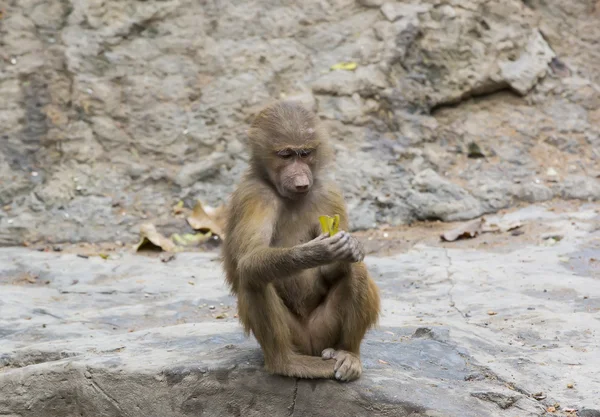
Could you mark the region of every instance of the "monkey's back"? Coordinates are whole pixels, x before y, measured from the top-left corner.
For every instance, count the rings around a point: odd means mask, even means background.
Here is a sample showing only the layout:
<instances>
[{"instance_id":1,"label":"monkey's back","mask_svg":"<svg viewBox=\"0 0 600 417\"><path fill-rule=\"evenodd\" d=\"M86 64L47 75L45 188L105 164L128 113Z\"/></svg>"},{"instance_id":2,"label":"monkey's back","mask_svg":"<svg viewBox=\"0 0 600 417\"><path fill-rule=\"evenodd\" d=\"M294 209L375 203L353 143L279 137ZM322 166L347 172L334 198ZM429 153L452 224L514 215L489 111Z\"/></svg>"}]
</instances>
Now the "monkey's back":
<instances>
[{"instance_id":1,"label":"monkey's back","mask_svg":"<svg viewBox=\"0 0 600 417\"><path fill-rule=\"evenodd\" d=\"M253 212L258 210L259 206L271 207L276 204L276 200L272 198L272 191L264 184L251 179L248 173L232 194L227 209L225 232L225 237L222 250L222 258L225 274L225 279L231 290L234 294L238 294L239 284L238 261L249 251L248 243L242 238L247 222L255 221L257 220L252 218Z\"/></svg>"}]
</instances>

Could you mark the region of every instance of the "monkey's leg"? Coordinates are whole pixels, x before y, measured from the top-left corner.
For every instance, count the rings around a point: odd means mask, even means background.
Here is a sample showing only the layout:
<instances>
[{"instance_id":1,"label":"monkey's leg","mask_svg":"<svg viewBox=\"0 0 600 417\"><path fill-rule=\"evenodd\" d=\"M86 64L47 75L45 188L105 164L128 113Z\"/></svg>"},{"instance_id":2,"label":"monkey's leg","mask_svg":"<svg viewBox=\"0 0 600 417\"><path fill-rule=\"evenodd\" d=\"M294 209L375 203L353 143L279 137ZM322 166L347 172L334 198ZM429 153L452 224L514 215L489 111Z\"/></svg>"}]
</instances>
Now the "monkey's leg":
<instances>
[{"instance_id":1,"label":"monkey's leg","mask_svg":"<svg viewBox=\"0 0 600 417\"><path fill-rule=\"evenodd\" d=\"M348 276L343 278L334 285L323 304L317 308L311 317L309 324L309 329L314 350L322 349L321 354L324 359L336 359L336 364L334 368L336 380L348 381L356 379L362 374L362 365L360 359L360 346L367 330L375 324L379 315L380 301L377 288L362 263L353 268Z\"/></svg>"},{"instance_id":2,"label":"monkey's leg","mask_svg":"<svg viewBox=\"0 0 600 417\"><path fill-rule=\"evenodd\" d=\"M262 348L265 359L265 367L268 372L292 377L309 378L334 378L334 363L319 356L308 356L295 353L293 347L291 329L307 331L297 323L292 323L296 319L287 308L272 285L268 285L260 289L246 291L239 299L239 305L240 317L247 328L251 329Z\"/></svg>"}]
</instances>

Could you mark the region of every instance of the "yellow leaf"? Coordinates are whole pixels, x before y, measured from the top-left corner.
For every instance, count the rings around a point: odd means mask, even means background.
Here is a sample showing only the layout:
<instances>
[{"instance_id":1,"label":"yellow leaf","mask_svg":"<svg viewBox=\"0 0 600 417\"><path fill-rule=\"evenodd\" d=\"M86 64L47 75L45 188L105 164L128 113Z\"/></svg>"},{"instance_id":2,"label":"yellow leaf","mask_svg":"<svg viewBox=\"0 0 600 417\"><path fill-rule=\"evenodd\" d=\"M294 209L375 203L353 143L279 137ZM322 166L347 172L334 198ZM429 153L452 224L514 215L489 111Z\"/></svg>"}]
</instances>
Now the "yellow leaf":
<instances>
[{"instance_id":1,"label":"yellow leaf","mask_svg":"<svg viewBox=\"0 0 600 417\"><path fill-rule=\"evenodd\" d=\"M334 217L326 216L320 216L319 218L320 226L321 224L322 233L327 233L331 236L335 235L339 229L340 217L337 213Z\"/></svg>"},{"instance_id":2,"label":"yellow leaf","mask_svg":"<svg viewBox=\"0 0 600 417\"><path fill-rule=\"evenodd\" d=\"M352 71L356 69L358 65L354 62L341 62L332 66L331 69L332 71L341 70Z\"/></svg>"},{"instance_id":3,"label":"yellow leaf","mask_svg":"<svg viewBox=\"0 0 600 417\"><path fill-rule=\"evenodd\" d=\"M329 216L320 216L319 219L319 221L321 225L322 233L330 233L329 224Z\"/></svg>"},{"instance_id":4,"label":"yellow leaf","mask_svg":"<svg viewBox=\"0 0 600 417\"><path fill-rule=\"evenodd\" d=\"M331 235L336 235L339 229L340 218L339 214L336 214L333 219L331 230Z\"/></svg>"}]
</instances>

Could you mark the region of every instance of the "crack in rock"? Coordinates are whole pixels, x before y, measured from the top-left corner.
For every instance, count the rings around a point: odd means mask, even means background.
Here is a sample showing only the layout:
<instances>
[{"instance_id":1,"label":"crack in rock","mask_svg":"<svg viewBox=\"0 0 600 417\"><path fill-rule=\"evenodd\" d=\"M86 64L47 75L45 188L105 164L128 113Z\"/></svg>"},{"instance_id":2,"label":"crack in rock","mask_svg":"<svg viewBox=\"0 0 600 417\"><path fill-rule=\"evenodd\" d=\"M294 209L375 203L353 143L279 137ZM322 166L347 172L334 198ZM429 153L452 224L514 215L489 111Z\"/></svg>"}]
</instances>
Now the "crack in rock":
<instances>
[{"instance_id":1,"label":"crack in rock","mask_svg":"<svg viewBox=\"0 0 600 417\"><path fill-rule=\"evenodd\" d=\"M288 407L289 411L288 417L292 417L294 415L297 397L298 392L299 380L300 379L296 378L295 383L292 399L292 404Z\"/></svg>"}]
</instances>

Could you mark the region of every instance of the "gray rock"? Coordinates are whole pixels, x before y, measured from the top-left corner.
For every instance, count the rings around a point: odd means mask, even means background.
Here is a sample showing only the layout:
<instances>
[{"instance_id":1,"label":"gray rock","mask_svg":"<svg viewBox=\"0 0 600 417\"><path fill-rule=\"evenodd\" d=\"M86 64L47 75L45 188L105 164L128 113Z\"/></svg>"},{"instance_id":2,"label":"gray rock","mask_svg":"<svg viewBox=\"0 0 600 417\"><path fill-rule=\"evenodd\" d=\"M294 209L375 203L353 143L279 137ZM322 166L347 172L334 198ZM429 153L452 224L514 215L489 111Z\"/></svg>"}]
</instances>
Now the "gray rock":
<instances>
[{"instance_id":1,"label":"gray rock","mask_svg":"<svg viewBox=\"0 0 600 417\"><path fill-rule=\"evenodd\" d=\"M384 2L384 0L358 0L358 3L361 5L368 7L380 7Z\"/></svg>"},{"instance_id":2,"label":"gray rock","mask_svg":"<svg viewBox=\"0 0 600 417\"><path fill-rule=\"evenodd\" d=\"M175 180L178 185L182 187L187 187L198 181L204 180L216 175L219 171L220 166L227 162L227 155L220 153L214 153L204 160L193 164L189 164L184 166L177 175Z\"/></svg>"},{"instance_id":3,"label":"gray rock","mask_svg":"<svg viewBox=\"0 0 600 417\"><path fill-rule=\"evenodd\" d=\"M498 405L502 409L507 409L514 405L522 396L513 394L509 394L496 392L474 392L470 394L476 398L486 401L492 402Z\"/></svg>"},{"instance_id":4,"label":"gray rock","mask_svg":"<svg viewBox=\"0 0 600 417\"><path fill-rule=\"evenodd\" d=\"M351 231L366 230L374 228L377 224L375 214L375 212L368 202L362 201L357 202L349 202L348 205L349 220Z\"/></svg>"},{"instance_id":5,"label":"gray rock","mask_svg":"<svg viewBox=\"0 0 600 417\"><path fill-rule=\"evenodd\" d=\"M410 3L405 3L389 2L381 5L381 10L383 14L389 21L394 22L399 19L403 18L404 19L413 20L418 17L419 14L427 13L432 7L432 6L428 4Z\"/></svg>"},{"instance_id":6,"label":"gray rock","mask_svg":"<svg viewBox=\"0 0 600 417\"><path fill-rule=\"evenodd\" d=\"M13 171L7 162L3 159L0 153L0 178L3 178L0 182L0 206L10 204L16 196L23 193L29 189L33 188L34 184L27 180L22 173Z\"/></svg>"},{"instance_id":7,"label":"gray rock","mask_svg":"<svg viewBox=\"0 0 600 417\"><path fill-rule=\"evenodd\" d=\"M415 188L409 192L406 201L413 208L418 219L440 219L444 221L452 221L469 219L480 216L483 212L480 202L472 196L463 188L441 177L434 170L428 169L415 176L412 181L412 186Z\"/></svg>"},{"instance_id":8,"label":"gray rock","mask_svg":"<svg viewBox=\"0 0 600 417\"><path fill-rule=\"evenodd\" d=\"M418 245L393 257L365 259L382 295L381 326L369 332L361 348L364 372L358 381L348 384L271 376L263 371L263 356L253 338L245 338L235 316L235 301L226 289L217 253L180 253L168 263L127 252L112 252L107 260L95 255L85 259L72 254L40 252L22 248L0 248L0 338L0 414L49 417L71 415L146 416L223 415L424 416L489 417L539 416L547 405L558 403L585 411L586 416L598 415L595 391L600 382L598 372L600 326L588 304L600 290L597 271L589 263L581 264L576 272L561 258L579 259L594 242L598 204L591 204L576 211L560 213L538 207L515 211L499 221L516 219L537 224L564 237L555 246L502 244L491 251ZM540 403L526 393L544 392L548 399ZM576 390L565 389L565 381L576 381ZM574 370L572 363L588 364Z\"/></svg>"},{"instance_id":9,"label":"gray rock","mask_svg":"<svg viewBox=\"0 0 600 417\"><path fill-rule=\"evenodd\" d=\"M594 41L600 34L587 0L574 0L566 14L551 3L510 0L483 4L481 0L455 2L358 0L306 1L299 5L273 5L266 0L238 3L225 8L203 3L184 4L180 0L140 2L125 8L120 0L61 2L20 1L2 20L2 61L0 72L0 204L15 207L3 217L32 241L56 240L97 241L100 237L120 240L148 217L164 223L171 221L170 206L180 199L201 199L222 204L247 166L246 129L259 108L276 98L300 99L326 122L333 143L344 150L349 167L341 171L343 192L353 201L369 201L362 216L395 225L438 214L447 198L426 198L413 188L412 176L431 167L451 183L464 188L478 201L482 209L452 207L467 217L508 207L516 201L512 183L532 181L532 172L545 172L540 146L551 145L558 161L576 156L582 162L568 173L593 178L598 159L600 97L594 75L600 63ZM116 197L122 205L112 218L95 218L96 207L88 206L80 226L56 211L87 195ZM479 144L488 158L476 167L453 151L473 141ZM356 62L355 71L330 71L339 62ZM213 154L226 154L226 169L210 162ZM572 194L557 187L554 195L590 198L590 192ZM93 199L80 199L74 205L93 204ZM518 101L507 89L527 97ZM378 204L382 193L392 203ZM367 162L376 168L356 168ZM77 190L76 176L85 182ZM421 152L403 153L407 147ZM117 213L126 212L127 222Z\"/></svg>"},{"instance_id":10,"label":"gray rock","mask_svg":"<svg viewBox=\"0 0 600 417\"><path fill-rule=\"evenodd\" d=\"M360 67L353 71L333 71L326 74L315 81L312 86L313 92L317 94L346 95L350 96L356 93L367 96L377 94L379 91L387 86L387 81L384 74L374 66L370 67Z\"/></svg>"},{"instance_id":11,"label":"gray rock","mask_svg":"<svg viewBox=\"0 0 600 417\"><path fill-rule=\"evenodd\" d=\"M522 95L526 94L532 89L539 79L546 75L548 69L548 65L555 54L542 36L540 32L535 30L529 39L522 54L517 60L513 61L500 62L501 75L513 89Z\"/></svg>"},{"instance_id":12,"label":"gray rock","mask_svg":"<svg viewBox=\"0 0 600 417\"><path fill-rule=\"evenodd\" d=\"M518 199L524 201L532 203L547 201L553 198L554 194L552 190L544 185L533 182L518 186L515 195Z\"/></svg>"},{"instance_id":13,"label":"gray rock","mask_svg":"<svg viewBox=\"0 0 600 417\"><path fill-rule=\"evenodd\" d=\"M600 199L600 181L596 179L582 176L568 176L560 187L562 197L566 199L571 199L590 200L595 201Z\"/></svg>"}]
</instances>

